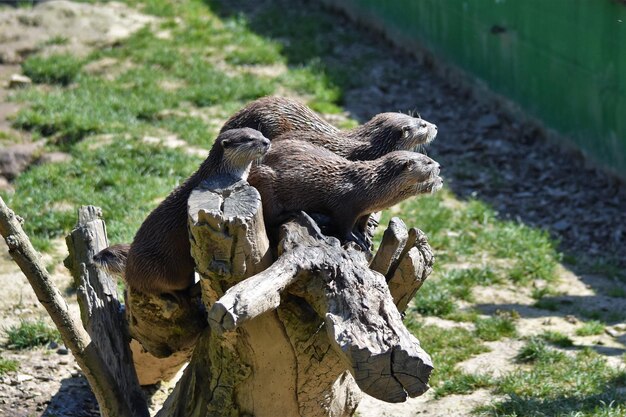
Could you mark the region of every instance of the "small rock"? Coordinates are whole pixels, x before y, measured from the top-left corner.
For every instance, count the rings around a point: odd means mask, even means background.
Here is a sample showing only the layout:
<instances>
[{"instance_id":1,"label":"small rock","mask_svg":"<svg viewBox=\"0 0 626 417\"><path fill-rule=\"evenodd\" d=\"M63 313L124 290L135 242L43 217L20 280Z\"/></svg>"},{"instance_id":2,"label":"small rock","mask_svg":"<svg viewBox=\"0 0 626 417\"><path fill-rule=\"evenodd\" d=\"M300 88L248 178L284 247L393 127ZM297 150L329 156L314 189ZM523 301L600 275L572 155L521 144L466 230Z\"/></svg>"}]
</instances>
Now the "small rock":
<instances>
[{"instance_id":1,"label":"small rock","mask_svg":"<svg viewBox=\"0 0 626 417\"><path fill-rule=\"evenodd\" d=\"M18 384L20 383L34 379L34 377L30 375L24 374L17 374L16 379L16 380Z\"/></svg>"},{"instance_id":2,"label":"small rock","mask_svg":"<svg viewBox=\"0 0 626 417\"><path fill-rule=\"evenodd\" d=\"M58 349L57 349L56 353L60 355L66 355L69 353L68 349L64 346L62 346ZM65 361L60 361L61 364L66 364L69 362Z\"/></svg>"},{"instance_id":3,"label":"small rock","mask_svg":"<svg viewBox=\"0 0 626 417\"><path fill-rule=\"evenodd\" d=\"M33 161L35 157L35 154L43 145L42 141L37 143L29 143L12 145L0 150L0 174L10 180L14 178L27 168Z\"/></svg>"},{"instance_id":4,"label":"small rock","mask_svg":"<svg viewBox=\"0 0 626 417\"><path fill-rule=\"evenodd\" d=\"M0 176L0 190L5 191L13 191L13 188L9 182L4 176Z\"/></svg>"},{"instance_id":5,"label":"small rock","mask_svg":"<svg viewBox=\"0 0 626 417\"><path fill-rule=\"evenodd\" d=\"M62 152L50 152L44 154L38 159L37 163L41 164L50 163L59 163L68 162L72 160L72 156L70 154Z\"/></svg>"},{"instance_id":6,"label":"small rock","mask_svg":"<svg viewBox=\"0 0 626 417\"><path fill-rule=\"evenodd\" d=\"M480 117L476 122L476 126L481 129L487 129L491 128L496 127L500 124L498 117L492 113L490 113Z\"/></svg>"},{"instance_id":7,"label":"small rock","mask_svg":"<svg viewBox=\"0 0 626 417\"><path fill-rule=\"evenodd\" d=\"M74 370L70 372L70 374L72 378L76 378L80 376L81 375L79 371Z\"/></svg>"},{"instance_id":8,"label":"small rock","mask_svg":"<svg viewBox=\"0 0 626 417\"><path fill-rule=\"evenodd\" d=\"M21 88L32 85L32 81L29 77L19 74L13 74L10 79L9 82L8 87L11 88Z\"/></svg>"},{"instance_id":9,"label":"small rock","mask_svg":"<svg viewBox=\"0 0 626 417\"><path fill-rule=\"evenodd\" d=\"M567 315L563 318L569 323L574 324L578 323L578 321L576 317L572 315Z\"/></svg>"},{"instance_id":10,"label":"small rock","mask_svg":"<svg viewBox=\"0 0 626 417\"><path fill-rule=\"evenodd\" d=\"M54 341L48 342L47 349L56 349L60 346Z\"/></svg>"},{"instance_id":11,"label":"small rock","mask_svg":"<svg viewBox=\"0 0 626 417\"><path fill-rule=\"evenodd\" d=\"M552 225L552 228L557 231L562 232L570 228L571 226L570 222L564 219L563 219L556 222Z\"/></svg>"},{"instance_id":12,"label":"small rock","mask_svg":"<svg viewBox=\"0 0 626 417\"><path fill-rule=\"evenodd\" d=\"M594 344L602 346L606 344L601 340L596 340L594 343Z\"/></svg>"},{"instance_id":13,"label":"small rock","mask_svg":"<svg viewBox=\"0 0 626 417\"><path fill-rule=\"evenodd\" d=\"M609 327L606 327L605 329L605 333L614 338L616 338L619 336L619 332L613 328Z\"/></svg>"}]
</instances>

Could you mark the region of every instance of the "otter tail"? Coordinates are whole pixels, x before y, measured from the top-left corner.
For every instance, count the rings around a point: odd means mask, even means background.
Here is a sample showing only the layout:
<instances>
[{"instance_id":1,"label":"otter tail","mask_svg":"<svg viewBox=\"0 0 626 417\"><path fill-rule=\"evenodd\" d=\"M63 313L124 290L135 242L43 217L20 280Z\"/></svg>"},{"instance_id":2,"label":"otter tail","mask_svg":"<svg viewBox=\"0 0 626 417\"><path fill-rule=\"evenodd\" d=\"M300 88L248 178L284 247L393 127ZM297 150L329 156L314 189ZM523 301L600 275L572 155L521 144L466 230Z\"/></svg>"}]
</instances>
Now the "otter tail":
<instances>
[{"instance_id":1,"label":"otter tail","mask_svg":"<svg viewBox=\"0 0 626 417\"><path fill-rule=\"evenodd\" d=\"M128 253L130 248L130 244L116 244L118 245L113 245L106 248L94 255L93 260L94 264L99 268L113 275L123 277L125 271Z\"/></svg>"}]
</instances>

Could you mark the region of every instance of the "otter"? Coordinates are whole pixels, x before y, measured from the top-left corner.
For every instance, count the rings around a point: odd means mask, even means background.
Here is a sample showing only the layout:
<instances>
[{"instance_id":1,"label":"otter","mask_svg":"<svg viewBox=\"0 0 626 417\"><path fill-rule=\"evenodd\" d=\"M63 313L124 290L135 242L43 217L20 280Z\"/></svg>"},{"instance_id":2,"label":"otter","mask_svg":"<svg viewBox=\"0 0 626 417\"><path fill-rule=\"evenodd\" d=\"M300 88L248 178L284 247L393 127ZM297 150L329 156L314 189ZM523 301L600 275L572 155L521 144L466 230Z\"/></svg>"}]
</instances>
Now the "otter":
<instances>
[{"instance_id":1,"label":"otter","mask_svg":"<svg viewBox=\"0 0 626 417\"><path fill-rule=\"evenodd\" d=\"M94 256L94 262L102 268L120 272L127 284L136 291L152 294L176 293L187 289L194 284L194 272L195 264L190 253L190 246L187 225L187 201L193 189L205 179L215 175L229 175L238 179L246 179L253 162L265 155L270 148L270 141L259 132L249 128L227 130L218 136L208 156L197 171L167 197L144 221L137 232L131 245L115 245L100 252ZM124 266L125 249L127 249L127 259Z\"/></svg>"},{"instance_id":2,"label":"otter","mask_svg":"<svg viewBox=\"0 0 626 417\"><path fill-rule=\"evenodd\" d=\"M344 158L354 161L374 160L392 151L407 150L415 150L433 141L437 134L437 126L422 119L399 113L388 112L378 114L364 124L349 131L330 134L308 131L291 131L274 138L273 142L281 142L287 140L299 140L321 146Z\"/></svg>"},{"instance_id":3,"label":"otter","mask_svg":"<svg viewBox=\"0 0 626 417\"><path fill-rule=\"evenodd\" d=\"M265 155L262 165L253 168L247 181L260 192L267 229L275 229L292 211L301 210L330 215L332 229L342 239L355 242L367 250L362 238L353 232L356 225L362 226L370 213L382 210L414 195L434 192L442 188L442 180L439 176L440 168L437 162L422 154L409 151L393 151L376 160L366 161L351 161L323 148L303 141L286 140Z\"/></svg>"},{"instance_id":4,"label":"otter","mask_svg":"<svg viewBox=\"0 0 626 417\"><path fill-rule=\"evenodd\" d=\"M268 96L251 102L228 120L222 128L222 131L233 128L242 127L256 128L272 141L293 140L303 140L322 146L350 160L372 160L394 150L414 150L434 140L437 134L437 126L423 119L400 113L380 113L364 124L347 131L341 131L324 120L307 106L293 99L274 96Z\"/></svg>"},{"instance_id":5,"label":"otter","mask_svg":"<svg viewBox=\"0 0 626 417\"><path fill-rule=\"evenodd\" d=\"M93 260L95 264L106 272L110 274L122 277L124 276L124 272L126 265L128 253L131 244L115 244L117 245L112 245L102 250L95 255L94 254Z\"/></svg>"},{"instance_id":6,"label":"otter","mask_svg":"<svg viewBox=\"0 0 626 417\"><path fill-rule=\"evenodd\" d=\"M265 96L249 103L229 118L223 126L220 133L230 129L247 127L259 130L264 136L271 140L285 133L293 131L312 131L324 134L334 135L338 133L338 129L323 119L309 107L294 99L277 96Z\"/></svg>"}]
</instances>

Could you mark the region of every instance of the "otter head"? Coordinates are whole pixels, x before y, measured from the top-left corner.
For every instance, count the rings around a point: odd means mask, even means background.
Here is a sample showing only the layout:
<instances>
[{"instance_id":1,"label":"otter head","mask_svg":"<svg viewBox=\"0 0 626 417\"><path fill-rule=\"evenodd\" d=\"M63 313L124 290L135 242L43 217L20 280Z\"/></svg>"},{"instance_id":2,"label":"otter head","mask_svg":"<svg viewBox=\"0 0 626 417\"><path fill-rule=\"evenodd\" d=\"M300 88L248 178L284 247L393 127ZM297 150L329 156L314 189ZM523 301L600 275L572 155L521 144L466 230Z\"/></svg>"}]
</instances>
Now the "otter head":
<instances>
[{"instance_id":1,"label":"otter head","mask_svg":"<svg viewBox=\"0 0 626 417\"><path fill-rule=\"evenodd\" d=\"M217 137L214 146L221 150L222 153L217 172L228 174L246 179L251 165L254 161L259 160L269 151L271 145L269 140L258 131L250 128L241 128L237 129L226 130Z\"/></svg>"},{"instance_id":2,"label":"otter head","mask_svg":"<svg viewBox=\"0 0 626 417\"><path fill-rule=\"evenodd\" d=\"M433 193L442 188L443 182L440 176L440 166L437 162L425 155L420 153L408 151L395 151L384 156L395 168L397 176L396 183L406 196L427 193Z\"/></svg>"},{"instance_id":3,"label":"otter head","mask_svg":"<svg viewBox=\"0 0 626 417\"><path fill-rule=\"evenodd\" d=\"M383 113L376 115L367 125L371 124L373 136L371 142L386 148L390 151L399 150L414 150L433 141L437 134L437 126L419 117L414 117L400 113Z\"/></svg>"}]
</instances>

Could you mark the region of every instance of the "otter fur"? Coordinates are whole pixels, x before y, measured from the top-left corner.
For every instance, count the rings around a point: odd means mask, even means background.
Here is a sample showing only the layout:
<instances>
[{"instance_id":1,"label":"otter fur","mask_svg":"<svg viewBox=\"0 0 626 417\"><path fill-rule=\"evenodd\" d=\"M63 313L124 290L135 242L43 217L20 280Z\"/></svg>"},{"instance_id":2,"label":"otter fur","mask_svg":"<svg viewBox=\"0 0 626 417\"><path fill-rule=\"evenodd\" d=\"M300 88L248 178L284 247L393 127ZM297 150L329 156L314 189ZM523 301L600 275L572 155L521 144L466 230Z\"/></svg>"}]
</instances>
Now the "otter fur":
<instances>
[{"instance_id":1,"label":"otter fur","mask_svg":"<svg viewBox=\"0 0 626 417\"><path fill-rule=\"evenodd\" d=\"M351 160L372 160L394 150L413 150L433 141L437 134L437 126L423 119L400 113L387 112L375 115L371 120L351 130L341 131L323 119L307 106L294 99L276 96L268 96L253 101L240 110L223 125L222 131L239 127L249 127L257 129L272 141L293 140L303 140L326 148L339 155Z\"/></svg>"},{"instance_id":2,"label":"otter fur","mask_svg":"<svg viewBox=\"0 0 626 417\"><path fill-rule=\"evenodd\" d=\"M271 140L285 133L293 131L310 131L332 135L337 134L339 130L323 119L306 105L294 99L277 96L265 96L249 103L229 118L223 126L220 132L236 128L248 127L259 130L264 136Z\"/></svg>"},{"instance_id":3,"label":"otter fur","mask_svg":"<svg viewBox=\"0 0 626 417\"><path fill-rule=\"evenodd\" d=\"M128 250L126 263L122 262L126 245L115 245L100 252L94 256L94 262L104 269L115 271L123 271L122 275L127 284L135 290L150 294L173 293L186 289L194 283L194 271L195 265L191 255L187 223L187 201L191 193L203 180L216 175L229 175L239 179L246 179L253 161L262 157L270 148L270 141L259 132L249 128L227 130L218 136L208 156L197 171L175 190L144 220Z\"/></svg>"},{"instance_id":4,"label":"otter fur","mask_svg":"<svg viewBox=\"0 0 626 417\"><path fill-rule=\"evenodd\" d=\"M272 141L276 143L286 140L300 140L324 147L338 155L354 161L361 160L374 160L392 151L407 150L413 150L433 141L437 134L437 126L420 118L416 118L402 113L387 112L378 114L364 124L348 131L331 134L309 131L292 131L279 136Z\"/></svg>"},{"instance_id":5,"label":"otter fur","mask_svg":"<svg viewBox=\"0 0 626 417\"><path fill-rule=\"evenodd\" d=\"M275 228L293 211L303 210L309 213L318 213L330 216L332 228L338 237L362 244L361 238L354 234L354 227L371 213L385 209L405 199L419 194L435 192L441 188L442 180L439 176L440 168L437 162L422 154L408 151L393 151L375 160L367 161L351 161L323 148L303 141L285 140L271 150L265 157L262 165L253 168L247 181L257 188L261 195L264 216L268 230Z\"/></svg>"}]
</instances>

